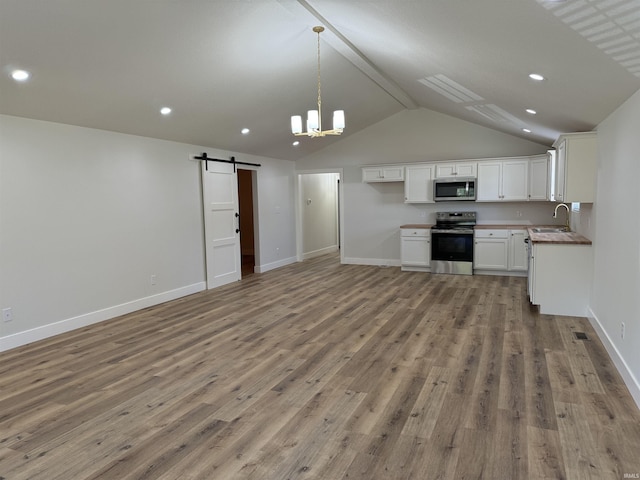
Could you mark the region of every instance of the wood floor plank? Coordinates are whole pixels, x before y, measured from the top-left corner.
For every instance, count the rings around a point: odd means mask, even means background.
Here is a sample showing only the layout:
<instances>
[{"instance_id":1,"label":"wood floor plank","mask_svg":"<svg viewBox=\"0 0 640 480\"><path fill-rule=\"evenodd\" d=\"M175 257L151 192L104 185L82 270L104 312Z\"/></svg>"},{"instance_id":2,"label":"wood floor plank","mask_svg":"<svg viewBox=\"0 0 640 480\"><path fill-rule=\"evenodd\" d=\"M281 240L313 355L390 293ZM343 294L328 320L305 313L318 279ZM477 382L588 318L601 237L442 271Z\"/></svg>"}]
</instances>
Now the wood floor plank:
<instances>
[{"instance_id":1,"label":"wood floor plank","mask_svg":"<svg viewBox=\"0 0 640 480\"><path fill-rule=\"evenodd\" d=\"M370 480L419 480L468 478L508 480L597 478L616 480L640 471L640 412L587 318L542 315L527 302L525 277L438 275L372 266L340 265L335 254L248 276L235 283L148 308L0 354L0 480L110 479L199 480L329 480L363 478ZM574 332L585 332L589 340L576 340Z\"/></svg>"},{"instance_id":2,"label":"wood floor plank","mask_svg":"<svg viewBox=\"0 0 640 480\"><path fill-rule=\"evenodd\" d=\"M572 478L594 479L602 479L607 477L602 467L602 460L596 455L596 448L587 422L584 421L586 414L584 409L581 405L561 402L556 402L556 408L558 419L558 428L567 475Z\"/></svg>"},{"instance_id":3,"label":"wood floor plank","mask_svg":"<svg viewBox=\"0 0 640 480\"><path fill-rule=\"evenodd\" d=\"M579 479L575 477L567 476L562 449L561 439L558 431L540 428L528 425L527 428L527 455L528 471L531 478L550 479Z\"/></svg>"},{"instance_id":4,"label":"wood floor plank","mask_svg":"<svg viewBox=\"0 0 640 480\"><path fill-rule=\"evenodd\" d=\"M416 437L422 439L429 439L435 427L435 423L439 417L452 376L450 370L442 367L433 367L429 372L423 387L402 430L402 434L408 437Z\"/></svg>"},{"instance_id":5,"label":"wood floor plank","mask_svg":"<svg viewBox=\"0 0 640 480\"><path fill-rule=\"evenodd\" d=\"M377 473L384 470L383 465L390 456L396 445L409 415L424 385L426 379L422 377L414 377L405 374L398 388L386 406L368 438L367 442L346 471L345 477L367 479L374 478Z\"/></svg>"},{"instance_id":6,"label":"wood floor plank","mask_svg":"<svg viewBox=\"0 0 640 480\"><path fill-rule=\"evenodd\" d=\"M461 435L460 442L457 448L460 453L458 456L454 478L459 478L480 480L486 478L491 478L487 469L487 464L485 460L488 454L489 442L487 442L487 433L483 431L469 428L463 428Z\"/></svg>"},{"instance_id":7,"label":"wood floor plank","mask_svg":"<svg viewBox=\"0 0 640 480\"><path fill-rule=\"evenodd\" d=\"M486 442L484 478L502 478L514 480L527 480L535 477L530 474L528 464L528 445L526 420L523 409L498 409L497 420L494 434L485 438Z\"/></svg>"},{"instance_id":8,"label":"wood floor plank","mask_svg":"<svg viewBox=\"0 0 640 480\"><path fill-rule=\"evenodd\" d=\"M465 430L464 426L466 415L466 404L464 395L447 393L440 413L438 417L424 456L421 462L415 465L412 470L415 476L411 478L456 478L456 468L461 452L461 447Z\"/></svg>"}]
</instances>

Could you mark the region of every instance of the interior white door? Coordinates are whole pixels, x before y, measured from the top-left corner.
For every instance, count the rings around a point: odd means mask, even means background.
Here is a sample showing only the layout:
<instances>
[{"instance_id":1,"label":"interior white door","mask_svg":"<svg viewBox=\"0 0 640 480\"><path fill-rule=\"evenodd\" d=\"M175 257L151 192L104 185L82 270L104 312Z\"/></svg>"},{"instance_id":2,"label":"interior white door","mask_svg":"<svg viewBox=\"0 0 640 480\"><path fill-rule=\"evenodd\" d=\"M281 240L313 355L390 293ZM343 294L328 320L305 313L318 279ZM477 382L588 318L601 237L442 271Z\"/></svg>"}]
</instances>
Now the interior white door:
<instances>
[{"instance_id":1,"label":"interior white door","mask_svg":"<svg viewBox=\"0 0 640 480\"><path fill-rule=\"evenodd\" d=\"M210 289L236 281L241 280L241 261L238 207L238 196L237 177L233 165L214 161L202 161L202 172L206 253L207 288Z\"/></svg>"}]
</instances>

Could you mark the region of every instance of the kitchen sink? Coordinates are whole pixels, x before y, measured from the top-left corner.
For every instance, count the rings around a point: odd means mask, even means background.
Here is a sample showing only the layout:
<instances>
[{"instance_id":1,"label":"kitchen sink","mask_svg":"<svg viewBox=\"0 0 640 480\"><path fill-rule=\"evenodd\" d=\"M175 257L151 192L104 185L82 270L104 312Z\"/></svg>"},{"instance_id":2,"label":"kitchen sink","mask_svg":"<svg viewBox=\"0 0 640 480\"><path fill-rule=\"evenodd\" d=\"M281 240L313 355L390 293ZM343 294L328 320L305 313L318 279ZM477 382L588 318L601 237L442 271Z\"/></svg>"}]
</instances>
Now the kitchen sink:
<instances>
[{"instance_id":1,"label":"kitchen sink","mask_svg":"<svg viewBox=\"0 0 640 480\"><path fill-rule=\"evenodd\" d=\"M570 231L565 227L534 227L536 228L532 228L532 231L536 233L562 233Z\"/></svg>"}]
</instances>

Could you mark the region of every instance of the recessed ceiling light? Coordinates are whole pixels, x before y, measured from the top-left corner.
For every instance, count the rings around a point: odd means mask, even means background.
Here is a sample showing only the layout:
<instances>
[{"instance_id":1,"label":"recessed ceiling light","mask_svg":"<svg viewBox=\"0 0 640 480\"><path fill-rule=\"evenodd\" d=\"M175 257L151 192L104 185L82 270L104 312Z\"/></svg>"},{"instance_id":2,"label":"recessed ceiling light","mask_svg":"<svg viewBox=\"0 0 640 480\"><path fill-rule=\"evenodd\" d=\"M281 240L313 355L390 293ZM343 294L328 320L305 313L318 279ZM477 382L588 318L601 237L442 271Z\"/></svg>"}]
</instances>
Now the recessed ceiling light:
<instances>
[{"instance_id":1,"label":"recessed ceiling light","mask_svg":"<svg viewBox=\"0 0 640 480\"><path fill-rule=\"evenodd\" d=\"M245 135L249 134L250 133L250 129L248 128L243 128L241 131L242 134Z\"/></svg>"},{"instance_id":2,"label":"recessed ceiling light","mask_svg":"<svg viewBox=\"0 0 640 480\"><path fill-rule=\"evenodd\" d=\"M294 146L298 146L300 143L299 141L295 141L291 144Z\"/></svg>"},{"instance_id":3,"label":"recessed ceiling light","mask_svg":"<svg viewBox=\"0 0 640 480\"><path fill-rule=\"evenodd\" d=\"M11 77L15 80L21 82L28 80L30 77L30 73L24 70L18 70L20 69L16 70L11 71Z\"/></svg>"},{"instance_id":4,"label":"recessed ceiling light","mask_svg":"<svg viewBox=\"0 0 640 480\"><path fill-rule=\"evenodd\" d=\"M169 115L172 111L172 109L168 107L163 107L160 109L160 113L163 115Z\"/></svg>"},{"instance_id":5,"label":"recessed ceiling light","mask_svg":"<svg viewBox=\"0 0 640 480\"><path fill-rule=\"evenodd\" d=\"M531 133L531 130L527 128L522 128L522 131L526 133Z\"/></svg>"},{"instance_id":6,"label":"recessed ceiling light","mask_svg":"<svg viewBox=\"0 0 640 480\"><path fill-rule=\"evenodd\" d=\"M530 75L529 73L529 78L530 78L537 81L541 81L545 79L541 74L535 73L531 73Z\"/></svg>"},{"instance_id":7,"label":"recessed ceiling light","mask_svg":"<svg viewBox=\"0 0 640 480\"><path fill-rule=\"evenodd\" d=\"M537 113L537 111L533 109L528 108L527 107L526 112L532 115L536 115Z\"/></svg>"}]
</instances>

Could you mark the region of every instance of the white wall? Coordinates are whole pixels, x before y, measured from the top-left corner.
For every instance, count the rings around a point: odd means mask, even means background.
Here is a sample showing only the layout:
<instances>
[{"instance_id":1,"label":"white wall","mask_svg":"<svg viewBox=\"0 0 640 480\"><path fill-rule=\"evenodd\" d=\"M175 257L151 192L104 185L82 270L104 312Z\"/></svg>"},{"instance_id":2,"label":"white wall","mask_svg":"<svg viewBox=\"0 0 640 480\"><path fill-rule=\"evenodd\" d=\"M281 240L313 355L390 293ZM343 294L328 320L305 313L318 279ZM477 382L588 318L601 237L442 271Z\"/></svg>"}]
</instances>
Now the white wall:
<instances>
[{"instance_id":1,"label":"white wall","mask_svg":"<svg viewBox=\"0 0 640 480\"><path fill-rule=\"evenodd\" d=\"M5 349L197 291L204 288L205 272L199 163L188 159L190 155L213 151L201 147L66 125L0 115L0 308L12 308L13 322L0 322L0 351ZM294 163L258 157L241 158L236 159L263 163L258 172L260 237L259 247L263 269L295 259L295 235L293 208ZM151 286L150 275L156 275L156 284ZM231 152L214 152L229 158Z\"/></svg>"},{"instance_id":2,"label":"white wall","mask_svg":"<svg viewBox=\"0 0 640 480\"><path fill-rule=\"evenodd\" d=\"M495 204L452 202L424 205L405 205L403 183L380 183L364 184L361 180L361 166L369 164L394 163L408 163L456 159L529 155L545 153L548 147L425 109L403 111L297 162L298 170L343 167L344 204L344 239L343 252L346 262L392 265L399 265L400 257L399 225L407 223L435 223L435 212L441 210L477 210L480 223L496 222L531 223L557 223L551 217L553 210L548 203Z\"/></svg>"},{"instance_id":3,"label":"white wall","mask_svg":"<svg viewBox=\"0 0 640 480\"><path fill-rule=\"evenodd\" d=\"M262 165L257 172L258 228L255 232L258 244L256 255L256 272L264 272L296 261L295 206L295 166L293 162L262 157L257 157L238 155L237 160L259 163Z\"/></svg>"},{"instance_id":4,"label":"white wall","mask_svg":"<svg viewBox=\"0 0 640 480\"><path fill-rule=\"evenodd\" d=\"M594 229L594 274L591 307L594 320L609 351L634 396L636 403L640 406L640 217L638 209L640 205L640 191L637 186L640 175L640 90L597 127L599 153L597 197L592 216L592 225ZM625 339L621 339L621 322L625 323L626 330Z\"/></svg>"}]
</instances>

